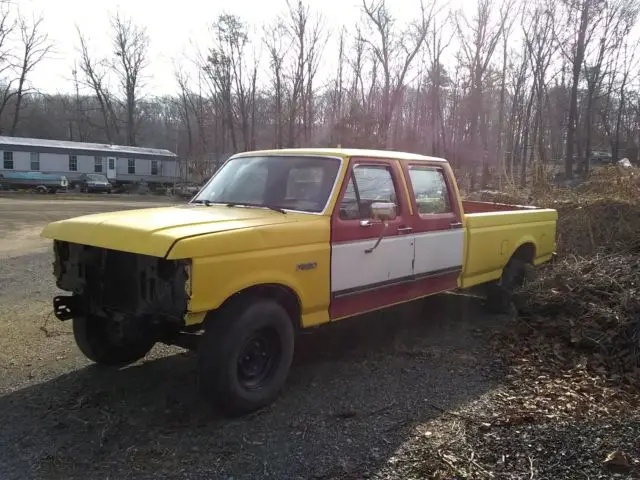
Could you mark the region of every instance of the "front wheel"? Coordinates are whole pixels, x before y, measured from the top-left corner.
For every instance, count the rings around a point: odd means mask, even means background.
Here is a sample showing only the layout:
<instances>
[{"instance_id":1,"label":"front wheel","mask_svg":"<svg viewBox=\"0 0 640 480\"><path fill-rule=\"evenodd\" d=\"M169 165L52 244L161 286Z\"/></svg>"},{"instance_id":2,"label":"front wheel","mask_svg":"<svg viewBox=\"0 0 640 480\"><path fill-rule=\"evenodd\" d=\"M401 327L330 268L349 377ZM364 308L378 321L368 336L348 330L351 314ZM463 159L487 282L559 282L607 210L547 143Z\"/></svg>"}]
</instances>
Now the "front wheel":
<instances>
[{"instance_id":1,"label":"front wheel","mask_svg":"<svg viewBox=\"0 0 640 480\"><path fill-rule=\"evenodd\" d=\"M119 329L117 323L113 320L100 317L87 316L73 318L73 331L76 343L81 351L87 358L100 365L109 366L124 366L132 363L144 357L155 344L154 340L141 336L137 338L126 338Z\"/></svg>"},{"instance_id":2,"label":"front wheel","mask_svg":"<svg viewBox=\"0 0 640 480\"><path fill-rule=\"evenodd\" d=\"M274 401L286 381L293 358L294 346L294 328L287 312L276 302L268 300L258 300L248 304L239 302L223 308L218 317L211 320L206 326L204 336L199 348L199 382L206 398L216 404L227 414L233 416L251 412L266 406Z\"/></svg>"}]
</instances>

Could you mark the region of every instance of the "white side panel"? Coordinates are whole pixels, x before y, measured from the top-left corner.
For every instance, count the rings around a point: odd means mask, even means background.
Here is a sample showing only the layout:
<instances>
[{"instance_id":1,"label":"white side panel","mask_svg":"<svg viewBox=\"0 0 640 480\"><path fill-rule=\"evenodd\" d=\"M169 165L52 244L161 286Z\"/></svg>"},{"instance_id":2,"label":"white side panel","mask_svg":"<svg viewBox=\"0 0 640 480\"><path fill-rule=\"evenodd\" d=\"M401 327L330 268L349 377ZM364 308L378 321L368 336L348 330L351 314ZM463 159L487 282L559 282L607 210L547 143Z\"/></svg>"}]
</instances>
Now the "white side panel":
<instances>
[{"instance_id":1,"label":"white side panel","mask_svg":"<svg viewBox=\"0 0 640 480\"><path fill-rule=\"evenodd\" d=\"M77 155L77 170L78 174L85 173L95 173L95 156L83 155ZM104 165L103 167L103 173L104 171Z\"/></svg>"},{"instance_id":2,"label":"white side panel","mask_svg":"<svg viewBox=\"0 0 640 480\"><path fill-rule=\"evenodd\" d=\"M14 171L30 171L30 153L26 152L14 151L13 153Z\"/></svg>"},{"instance_id":3,"label":"white side panel","mask_svg":"<svg viewBox=\"0 0 640 480\"><path fill-rule=\"evenodd\" d=\"M409 276L412 275L414 250L412 235L401 235L383 239L373 252L366 254L365 250L375 245L377 238L341 243L332 245L331 262L331 291L333 292L356 288Z\"/></svg>"},{"instance_id":4,"label":"white side panel","mask_svg":"<svg viewBox=\"0 0 640 480\"><path fill-rule=\"evenodd\" d=\"M463 263L464 235L464 229L459 228L448 230L415 234L415 254L414 275L421 275L461 267Z\"/></svg>"}]
</instances>

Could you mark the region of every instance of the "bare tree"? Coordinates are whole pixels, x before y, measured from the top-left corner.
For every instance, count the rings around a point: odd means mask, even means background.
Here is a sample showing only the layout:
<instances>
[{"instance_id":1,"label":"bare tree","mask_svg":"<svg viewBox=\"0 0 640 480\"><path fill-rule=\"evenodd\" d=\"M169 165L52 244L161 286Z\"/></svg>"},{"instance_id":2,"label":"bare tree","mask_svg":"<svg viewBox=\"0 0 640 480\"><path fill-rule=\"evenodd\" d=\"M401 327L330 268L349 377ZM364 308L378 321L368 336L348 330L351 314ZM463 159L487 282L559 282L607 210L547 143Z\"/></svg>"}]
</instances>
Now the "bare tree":
<instances>
[{"instance_id":1,"label":"bare tree","mask_svg":"<svg viewBox=\"0 0 640 480\"><path fill-rule=\"evenodd\" d=\"M119 126L113 99L109 89L107 76L109 69L106 60L96 60L91 56L86 39L78 27L77 28L79 41L80 63L79 67L84 75L84 84L92 90L98 103L102 118L104 131L108 143L114 143L119 135Z\"/></svg>"},{"instance_id":2,"label":"bare tree","mask_svg":"<svg viewBox=\"0 0 640 480\"><path fill-rule=\"evenodd\" d=\"M616 51L614 63L609 74L609 79L605 101L600 110L601 121L609 142L613 159L618 160L620 156L623 121L624 114L628 104L628 91L633 72L638 72L640 66L638 52L640 45L640 39L631 40L627 37Z\"/></svg>"},{"instance_id":3,"label":"bare tree","mask_svg":"<svg viewBox=\"0 0 640 480\"><path fill-rule=\"evenodd\" d=\"M545 164L544 129L543 125L544 101L546 86L547 72L556 49L553 40L553 25L555 21L554 5L550 3L546 5L533 5L529 8L525 7L522 21L522 25L527 54L533 79L526 114L524 121L525 125L523 137L523 152L521 162L521 174L520 183L523 187L526 183L527 163L532 165L536 151L541 164ZM535 105L535 116L531 120L531 111ZM529 160L527 161L527 152L529 152Z\"/></svg>"},{"instance_id":4,"label":"bare tree","mask_svg":"<svg viewBox=\"0 0 640 480\"><path fill-rule=\"evenodd\" d=\"M439 21L438 15L442 12L437 12L434 16L433 22L434 26L430 31L428 41L426 42L428 54L430 60L429 73L431 89L429 93L430 101L430 110L431 152L435 155L439 155L446 150L446 138L444 132L444 121L442 109L442 94L441 89L446 81L445 77L446 73L442 61L442 56L445 51L450 45L454 35L452 31L448 37L444 37L444 30L449 24L450 19L448 15L444 21Z\"/></svg>"},{"instance_id":5,"label":"bare tree","mask_svg":"<svg viewBox=\"0 0 640 480\"><path fill-rule=\"evenodd\" d=\"M499 108L496 138L496 153L498 165L498 184L502 187L503 176L508 179L505 161L504 142L507 93L507 83L506 85L508 62L508 50L510 35L514 24L514 20L510 20L505 23L501 36L502 42L502 65L500 79Z\"/></svg>"},{"instance_id":6,"label":"bare tree","mask_svg":"<svg viewBox=\"0 0 640 480\"><path fill-rule=\"evenodd\" d=\"M363 20L342 32L331 32L336 38L336 50L330 53L334 68L325 84L319 81L328 30L321 20L305 3L292 0L277 22L264 30L259 40L240 17L218 18L211 29L212 43L198 60L198 73L190 76L183 67L176 77L177 95L142 98L135 93L134 134L136 143L175 149L188 165L186 173L202 179L229 153L242 149L322 144L368 147L391 147L447 156L458 171L462 188L490 185L503 177L513 183L516 169L519 184L535 183L545 167L567 158L567 134L572 124L573 134L568 143L580 158L598 145L609 144L614 157L625 154L634 162L640 148L640 99L637 42L629 28L638 22L635 13L640 5L631 0L565 0L555 4L550 0L479 0L474 9L451 16L433 4L415 6L414 21L407 29L396 23L385 0L363 0ZM129 143L131 122L127 117L127 75L115 75L114 62L123 70L122 57L96 58L91 55L81 34L75 95L22 95L19 134ZM8 49L1 36L7 32L0 15L0 87L5 90L4 106L13 113L19 77L14 69L20 52ZM265 47L269 64L262 71L254 53ZM450 52L451 35L459 37L460 48ZM12 123L12 115L4 115L1 125L8 131ZM499 176L490 171L496 156ZM583 58L576 64L580 44ZM454 23L453 31L447 30L447 22Z\"/></svg>"},{"instance_id":7,"label":"bare tree","mask_svg":"<svg viewBox=\"0 0 640 480\"><path fill-rule=\"evenodd\" d=\"M292 42L287 33L287 28L280 18L275 23L265 34L264 41L267 48L272 80L273 97L274 148L283 148L283 107L285 83L283 70L285 58Z\"/></svg>"},{"instance_id":8,"label":"bare tree","mask_svg":"<svg viewBox=\"0 0 640 480\"><path fill-rule=\"evenodd\" d=\"M136 135L138 115L138 101L141 95L143 71L147 65L147 60L149 41L145 28L133 24L131 19L122 17L118 12L111 20L111 26L114 32L113 45L115 58L112 64L114 70L118 78L126 114L126 141L128 145L136 145Z\"/></svg>"},{"instance_id":9,"label":"bare tree","mask_svg":"<svg viewBox=\"0 0 640 480\"><path fill-rule=\"evenodd\" d=\"M503 34L513 1L507 0L501 5L498 17L494 19L494 13L495 5L494 0L479 0L475 16L471 21L461 10L456 17L456 25L467 67L469 71L469 80L471 85L470 100L469 152L483 152L480 159L483 175L482 186L486 185L486 178L488 174L488 165L485 158L488 152L488 143L486 117L482 115L483 105L483 82L498 43ZM471 188L475 187L475 175L471 176Z\"/></svg>"},{"instance_id":10,"label":"bare tree","mask_svg":"<svg viewBox=\"0 0 640 480\"><path fill-rule=\"evenodd\" d=\"M565 178L573 178L574 152L578 115L578 93L580 78L586 51L596 24L600 21L600 0L563 0L562 4L565 10L565 21L561 28L562 32L555 35L558 43L558 47L571 66L571 86L566 139L565 162Z\"/></svg>"},{"instance_id":11,"label":"bare tree","mask_svg":"<svg viewBox=\"0 0 640 480\"><path fill-rule=\"evenodd\" d=\"M345 78L346 74L345 69L346 58L345 57L346 35L346 30L344 27L339 31L337 59L338 64L337 73L333 83L334 83L332 91L330 93L331 110L330 131L329 135L331 139L331 144L342 144L344 137L343 119L345 114L344 101L345 103Z\"/></svg>"},{"instance_id":12,"label":"bare tree","mask_svg":"<svg viewBox=\"0 0 640 480\"><path fill-rule=\"evenodd\" d=\"M187 138L188 142L187 153L187 158L191 158L193 151L193 135L192 131L190 109L191 111L190 99L191 93L188 86L189 78L178 66L175 70L176 81L179 87L179 95L177 103L182 118L187 131Z\"/></svg>"},{"instance_id":13,"label":"bare tree","mask_svg":"<svg viewBox=\"0 0 640 480\"><path fill-rule=\"evenodd\" d=\"M389 131L394 112L401 101L407 75L417 54L423 46L430 27L435 4L431 4L427 10L422 0L419 5L420 11L419 19L408 27L403 34L394 28L394 20L387 7L386 0L379 0L369 3L363 0L363 9L369 27L376 39L362 38L372 50L383 71L382 104L378 128L378 136L380 145L390 147Z\"/></svg>"},{"instance_id":14,"label":"bare tree","mask_svg":"<svg viewBox=\"0 0 640 480\"><path fill-rule=\"evenodd\" d=\"M0 9L0 77L1 81L0 88L0 118L2 118L5 110L10 100L14 97L16 92L13 88L15 78L7 78L7 74L12 71L14 62L12 53L8 45L10 38L16 27L16 21L14 20L8 7L4 5Z\"/></svg>"},{"instance_id":15,"label":"bare tree","mask_svg":"<svg viewBox=\"0 0 640 480\"><path fill-rule=\"evenodd\" d=\"M637 19L638 13L640 8L635 0L615 0L607 3L602 12L602 19L598 33L599 39L593 52L586 52L584 62L584 74L587 85L585 113L585 153L580 170L586 177L589 173L592 154L592 148L593 128L596 105L601 95L601 87L606 76L616 74L611 71L616 57L615 52L619 52Z\"/></svg>"},{"instance_id":16,"label":"bare tree","mask_svg":"<svg viewBox=\"0 0 640 480\"><path fill-rule=\"evenodd\" d=\"M237 16L226 14L221 14L212 28L214 43L210 48L206 59L201 59L201 67L206 76L212 96L221 104L224 111L223 120L231 139L233 152L238 150L238 143L235 129L240 129L244 149L251 149L255 144L255 106L257 86L257 76L258 68L257 55L253 54L253 65L249 67L247 51L251 46L247 25Z\"/></svg>"},{"instance_id":17,"label":"bare tree","mask_svg":"<svg viewBox=\"0 0 640 480\"><path fill-rule=\"evenodd\" d=\"M310 142L314 123L313 86L322 51L324 37L322 33L322 17L312 14L311 9L300 0L292 4L287 0L288 14L284 23L287 28L288 34L292 41L291 46L291 61L289 67L288 105L289 103L288 134L287 145L292 146L297 143L299 132L302 131L305 143Z\"/></svg>"},{"instance_id":18,"label":"bare tree","mask_svg":"<svg viewBox=\"0 0 640 480\"><path fill-rule=\"evenodd\" d=\"M50 52L52 47L47 34L43 32L42 22L44 21L42 17L29 21L21 16L18 21L18 27L20 32L22 53L18 67L19 74L18 75L17 88L15 94L15 105L13 119L10 130L10 136L15 135L19 120L24 96L29 94L32 90L26 87L27 77Z\"/></svg>"}]
</instances>

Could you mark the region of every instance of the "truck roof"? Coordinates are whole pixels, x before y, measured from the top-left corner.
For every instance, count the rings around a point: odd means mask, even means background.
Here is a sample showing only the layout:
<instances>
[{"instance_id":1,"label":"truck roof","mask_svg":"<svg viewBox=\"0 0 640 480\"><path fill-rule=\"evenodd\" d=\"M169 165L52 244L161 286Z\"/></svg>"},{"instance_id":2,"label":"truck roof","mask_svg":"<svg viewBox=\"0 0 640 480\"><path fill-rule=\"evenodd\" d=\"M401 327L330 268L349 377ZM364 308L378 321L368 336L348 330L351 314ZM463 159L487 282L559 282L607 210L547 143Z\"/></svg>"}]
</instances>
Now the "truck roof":
<instances>
[{"instance_id":1,"label":"truck roof","mask_svg":"<svg viewBox=\"0 0 640 480\"><path fill-rule=\"evenodd\" d=\"M295 154L304 155L330 156L346 158L349 157L361 157L378 158L414 161L447 162L444 158L426 156L412 153L384 150L357 149L341 148L290 148L286 149L259 150L244 152L233 155L231 158L260 155L271 156L284 154L289 155Z\"/></svg>"}]
</instances>

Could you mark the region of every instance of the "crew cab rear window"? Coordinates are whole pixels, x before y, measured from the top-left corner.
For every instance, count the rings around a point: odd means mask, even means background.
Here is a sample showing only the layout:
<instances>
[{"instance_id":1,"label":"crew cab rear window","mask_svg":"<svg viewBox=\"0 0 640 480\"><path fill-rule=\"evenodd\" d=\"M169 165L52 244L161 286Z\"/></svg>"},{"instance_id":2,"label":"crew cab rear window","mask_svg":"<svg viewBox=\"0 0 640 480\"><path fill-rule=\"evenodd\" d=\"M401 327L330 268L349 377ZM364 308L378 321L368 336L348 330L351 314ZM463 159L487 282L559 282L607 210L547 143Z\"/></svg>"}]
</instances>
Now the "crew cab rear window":
<instances>
[{"instance_id":1,"label":"crew cab rear window","mask_svg":"<svg viewBox=\"0 0 640 480\"><path fill-rule=\"evenodd\" d=\"M415 197L417 207L420 214L436 214L449 213L452 211L446 182L443 171L439 168L425 167L409 165L409 174Z\"/></svg>"}]
</instances>

